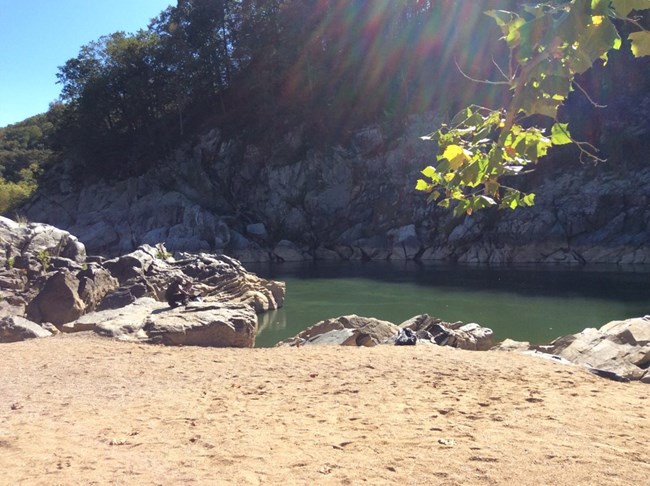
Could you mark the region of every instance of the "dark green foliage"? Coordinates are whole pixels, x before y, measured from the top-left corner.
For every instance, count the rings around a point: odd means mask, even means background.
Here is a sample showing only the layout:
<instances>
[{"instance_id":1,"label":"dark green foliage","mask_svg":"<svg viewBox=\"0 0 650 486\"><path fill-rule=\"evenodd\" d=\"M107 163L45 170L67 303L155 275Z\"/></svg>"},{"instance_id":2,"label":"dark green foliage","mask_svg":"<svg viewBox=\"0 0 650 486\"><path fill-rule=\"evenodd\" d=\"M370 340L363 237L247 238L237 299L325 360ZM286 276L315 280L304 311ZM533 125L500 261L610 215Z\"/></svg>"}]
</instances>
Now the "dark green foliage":
<instances>
[{"instance_id":1,"label":"dark green foliage","mask_svg":"<svg viewBox=\"0 0 650 486\"><path fill-rule=\"evenodd\" d=\"M119 178L139 174L206 127L218 127L226 137L237 135L248 139L267 153L292 130L301 129L299 154L319 144L344 143L358 128L376 123L399 133L406 115L430 110L451 115L463 106L480 105L473 113L486 118L485 131L496 134L495 119L487 119L486 112L508 106L511 86L477 85L461 73L493 79L500 75L497 65L506 66L513 45L518 63L525 64L537 45L546 45L544 16L532 10L525 17L543 19L514 27L512 18L495 12L514 9L522 3L515 0L430 0L181 0L164 11L146 28L133 34L112 33L82 47L78 55L60 67L61 103L52 106L44 120L50 123L49 147L61 154L80 182L92 177ZM566 96L569 90L562 78L562 65L522 87L522 92L531 102L520 107L530 113L547 113L557 108L560 100L547 97L548 92ZM499 177L492 167L496 154L480 156L483 146L454 160L471 166L460 179L473 188L480 186L479 179ZM10 162L0 166L9 182L25 181L19 170L33 166L33 160L14 154ZM530 156L536 133L513 135L511 146ZM500 23L516 34L508 43L499 43ZM489 192L471 200L476 210L489 202ZM614 32L602 29L602 37L611 41ZM493 9L497 24L482 12ZM592 52L594 45L583 41L584 52ZM594 1L595 8L603 8L610 3ZM638 50L647 48L641 39L636 40ZM562 32L573 34L568 21ZM448 146L462 146L459 140L449 141ZM562 139L556 126L555 141Z\"/></svg>"},{"instance_id":2,"label":"dark green foliage","mask_svg":"<svg viewBox=\"0 0 650 486\"><path fill-rule=\"evenodd\" d=\"M497 110L473 105L460 111L449 125L445 124L436 133L422 138L436 141L438 146L437 164L422 171L427 180L420 179L415 189L429 193L429 201L448 208L453 204L455 214L460 215L496 205L513 209L534 204L534 194L524 195L518 190L501 184L502 177L516 174L546 155L551 146L574 144L580 151L581 157L602 163L598 148L587 142L575 141L569 132L568 123L559 123L558 111L576 85L589 100L587 93L574 79L589 70L597 62L607 62L609 53L620 49L622 41L614 22L627 21L638 30L628 35L633 56L640 57L650 53L650 31L644 29L640 18L626 18L632 10L650 8L649 0L572 0L541 2L522 5L517 11L491 10L486 12L499 26L510 53L508 63L499 68L500 78L496 83L510 87L510 100ZM540 118L547 118L552 125L549 131L536 120Z\"/></svg>"},{"instance_id":3,"label":"dark green foliage","mask_svg":"<svg viewBox=\"0 0 650 486\"><path fill-rule=\"evenodd\" d=\"M36 181L37 177L52 158L53 153L49 146L49 137L53 129L53 125L45 115L39 115L27 119L19 123L0 128L0 214L5 214L26 200L36 188Z\"/></svg>"},{"instance_id":4,"label":"dark green foliage","mask_svg":"<svg viewBox=\"0 0 650 486\"><path fill-rule=\"evenodd\" d=\"M64 105L57 114L56 142L79 164L77 174L119 177L141 172L202 125L218 126L226 135L244 133L260 143L274 143L295 126L302 126L306 146L343 141L358 127L378 121L397 128L405 115L432 109L451 111L455 103L474 102L498 104L498 89L474 92L469 81L449 65L455 62L490 69L492 57L500 55L499 49L484 56L485 45L477 53L465 48L494 26L480 11L464 2L445 0L428 2L405 0L185 0L161 13L146 29L133 34L113 33L83 47L78 56L61 67L59 74ZM484 8L505 8L513 1L486 0ZM443 64L445 76L431 82Z\"/></svg>"}]
</instances>

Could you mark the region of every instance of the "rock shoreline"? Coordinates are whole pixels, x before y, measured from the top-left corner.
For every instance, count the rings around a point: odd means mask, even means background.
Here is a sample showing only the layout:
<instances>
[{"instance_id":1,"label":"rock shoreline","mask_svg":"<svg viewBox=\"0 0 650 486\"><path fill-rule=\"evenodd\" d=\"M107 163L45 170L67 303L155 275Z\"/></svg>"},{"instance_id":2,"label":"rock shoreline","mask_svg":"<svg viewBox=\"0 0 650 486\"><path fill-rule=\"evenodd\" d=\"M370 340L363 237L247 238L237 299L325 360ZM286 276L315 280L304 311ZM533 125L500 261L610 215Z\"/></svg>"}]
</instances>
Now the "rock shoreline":
<instances>
[{"instance_id":1,"label":"rock shoreline","mask_svg":"<svg viewBox=\"0 0 650 486\"><path fill-rule=\"evenodd\" d=\"M286 289L283 283L263 279L245 270L237 260L224 255L177 253L174 259L162 244L155 247L144 245L133 252L108 260L86 257L85 246L69 233L47 225L32 223L25 226L0 216L0 343L9 343L27 339L48 337L61 332L93 331L99 335L126 341L171 345L222 347L253 347L257 330L257 314L282 307ZM609 323L599 329L587 329L578 334L562 337L545 346L532 346L507 340L495 346L492 340L492 331L475 323L448 323L427 314L414 317L398 325L370 317L344 316L319 322L277 346L331 345L364 346L407 344L430 344L477 351L494 350L517 351L554 357L585 366L599 375L622 381L635 380L650 383L650 316ZM173 309L163 300L166 286L178 275L193 280L201 300Z\"/></svg>"}]
</instances>

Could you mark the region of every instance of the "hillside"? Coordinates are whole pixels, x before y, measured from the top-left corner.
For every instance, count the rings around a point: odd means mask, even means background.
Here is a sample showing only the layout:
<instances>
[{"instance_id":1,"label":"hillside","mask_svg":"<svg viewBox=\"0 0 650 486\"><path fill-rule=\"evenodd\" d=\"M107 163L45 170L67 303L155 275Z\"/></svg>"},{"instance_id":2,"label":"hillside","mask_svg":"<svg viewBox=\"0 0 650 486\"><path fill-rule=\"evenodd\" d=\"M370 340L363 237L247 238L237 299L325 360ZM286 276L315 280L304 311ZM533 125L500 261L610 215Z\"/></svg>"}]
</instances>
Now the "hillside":
<instances>
[{"instance_id":1,"label":"hillside","mask_svg":"<svg viewBox=\"0 0 650 486\"><path fill-rule=\"evenodd\" d=\"M649 263L646 159L650 144L650 61L633 57L627 45L581 76L562 113L576 138L597 145L608 162L596 167L579 164L576 149L556 150L543 160L536 174L504 182L538 194L536 207L512 213L491 211L455 218L413 190L421 170L435 158L435 145L419 140L469 102L493 107L503 104L504 88L471 82L464 72L488 79L507 53L498 41L499 31L483 11L489 8L510 8L514 2L492 0L477 6L450 1L373 3L332 0L304 2L261 0L250 2L178 2L136 34L112 33L86 46L61 69L62 101L46 115L53 128L47 139L54 154L32 201L18 209L21 215L72 231L95 253L120 254L145 243L165 242L171 250L225 251L244 260L359 259L437 259L466 262L568 262ZM594 108L593 100L607 107Z\"/></svg>"}]
</instances>

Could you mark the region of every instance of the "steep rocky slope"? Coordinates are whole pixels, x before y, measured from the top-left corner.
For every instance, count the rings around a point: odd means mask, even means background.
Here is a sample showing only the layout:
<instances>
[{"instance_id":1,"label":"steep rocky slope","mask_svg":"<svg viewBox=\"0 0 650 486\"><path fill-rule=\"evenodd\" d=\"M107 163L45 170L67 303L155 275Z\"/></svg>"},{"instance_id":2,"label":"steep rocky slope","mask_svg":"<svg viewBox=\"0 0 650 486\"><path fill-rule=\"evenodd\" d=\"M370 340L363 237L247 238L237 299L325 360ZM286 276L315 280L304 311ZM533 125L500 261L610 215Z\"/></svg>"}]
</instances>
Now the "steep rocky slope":
<instances>
[{"instance_id":1,"label":"steep rocky slope","mask_svg":"<svg viewBox=\"0 0 650 486\"><path fill-rule=\"evenodd\" d=\"M454 219L447 211L427 205L422 195L412 189L421 169L433 159L434 146L418 138L440 123L433 115L410 117L399 136L391 136L378 125L355 132L348 144L304 152L299 128L269 149L243 142L243 138L227 139L215 128L207 132L193 145L186 145L146 174L117 182L98 182L74 189L65 170L50 179L49 186L25 210L26 217L63 228L78 236L90 253L121 254L143 245L164 242L169 250L225 252L245 261L321 259L434 259L465 262L565 262L650 263L648 226L650 222L650 168L644 166L644 152L631 150L633 161L615 154L609 162L593 168L565 162L576 158L559 154L538 173L517 183L537 194L536 206L515 211L487 211ZM611 120L607 139L611 145L631 132L630 126L616 129L617 120ZM649 125L642 118L635 127L633 148L650 133Z\"/></svg>"}]
</instances>

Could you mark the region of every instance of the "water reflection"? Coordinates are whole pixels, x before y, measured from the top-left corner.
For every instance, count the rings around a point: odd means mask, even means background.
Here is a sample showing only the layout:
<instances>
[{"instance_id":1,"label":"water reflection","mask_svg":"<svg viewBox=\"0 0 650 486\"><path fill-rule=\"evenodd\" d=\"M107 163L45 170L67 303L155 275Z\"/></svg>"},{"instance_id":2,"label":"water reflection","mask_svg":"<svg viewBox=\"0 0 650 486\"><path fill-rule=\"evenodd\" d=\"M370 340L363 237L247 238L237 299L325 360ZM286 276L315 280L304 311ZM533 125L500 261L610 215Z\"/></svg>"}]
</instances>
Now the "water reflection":
<instances>
[{"instance_id":1,"label":"water reflection","mask_svg":"<svg viewBox=\"0 0 650 486\"><path fill-rule=\"evenodd\" d=\"M286 312L282 310L273 310L258 316L258 333L264 333L265 329L269 332L279 333L287 328Z\"/></svg>"},{"instance_id":2,"label":"water reflection","mask_svg":"<svg viewBox=\"0 0 650 486\"><path fill-rule=\"evenodd\" d=\"M497 340L509 338L540 343L590 327L598 327L608 321L650 314L650 268L601 266L568 268L529 266L489 268L484 266L422 265L413 262L374 263L315 263L246 266L263 277L286 281L287 293L284 308L260 316L257 346L270 346L323 319L350 314L376 317L398 323L418 314L427 313L451 321L477 322L493 329Z\"/></svg>"}]
</instances>

